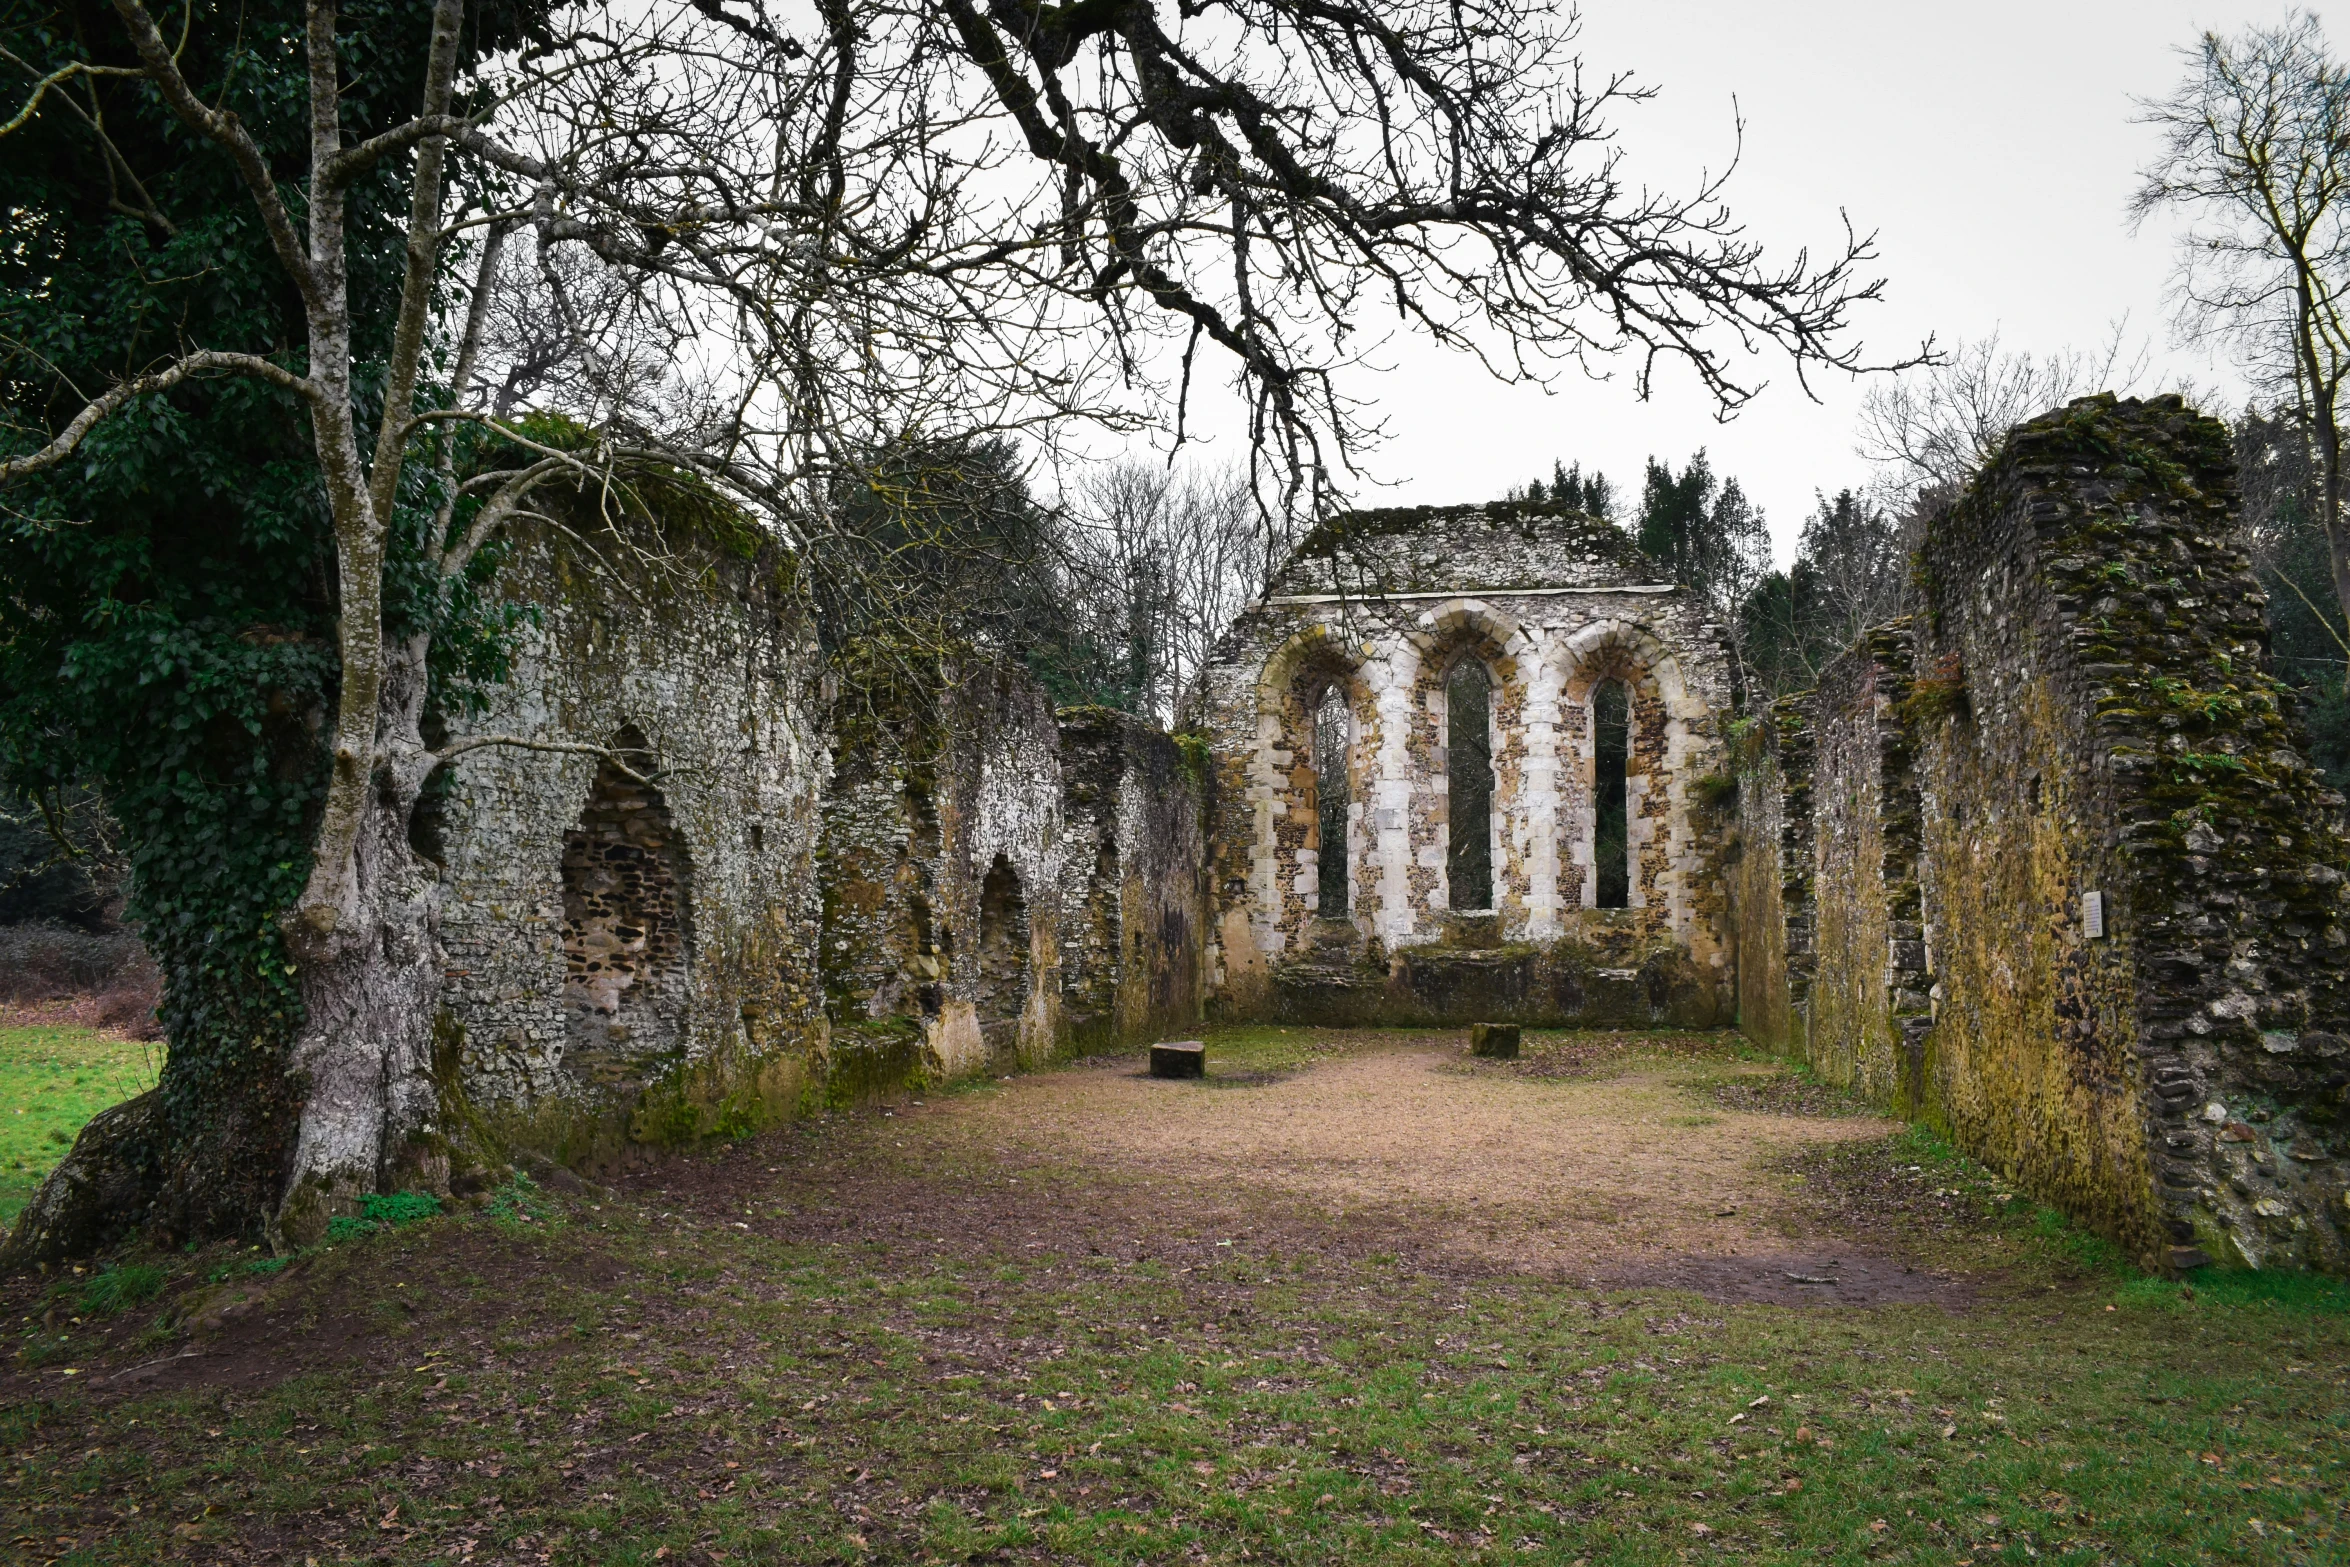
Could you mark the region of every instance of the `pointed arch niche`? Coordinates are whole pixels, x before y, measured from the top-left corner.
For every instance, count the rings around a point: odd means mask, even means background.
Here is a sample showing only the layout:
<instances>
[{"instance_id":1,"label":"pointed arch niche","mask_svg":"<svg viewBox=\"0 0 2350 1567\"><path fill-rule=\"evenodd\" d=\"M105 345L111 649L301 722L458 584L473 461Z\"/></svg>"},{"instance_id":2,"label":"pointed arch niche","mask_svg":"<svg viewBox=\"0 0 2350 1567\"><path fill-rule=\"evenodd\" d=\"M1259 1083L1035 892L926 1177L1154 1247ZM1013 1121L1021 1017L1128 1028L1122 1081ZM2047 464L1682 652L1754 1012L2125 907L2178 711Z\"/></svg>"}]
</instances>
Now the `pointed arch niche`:
<instances>
[{"instance_id":1,"label":"pointed arch niche","mask_svg":"<svg viewBox=\"0 0 2350 1567\"><path fill-rule=\"evenodd\" d=\"M567 1069L588 1082L609 1083L628 1076L643 1059L674 1049L682 1042L692 957L690 925L691 858L661 790L645 780L653 765L644 735L631 724L612 737L611 750L631 763L624 769L609 755L600 762L578 820L564 837L561 861Z\"/></svg>"}]
</instances>

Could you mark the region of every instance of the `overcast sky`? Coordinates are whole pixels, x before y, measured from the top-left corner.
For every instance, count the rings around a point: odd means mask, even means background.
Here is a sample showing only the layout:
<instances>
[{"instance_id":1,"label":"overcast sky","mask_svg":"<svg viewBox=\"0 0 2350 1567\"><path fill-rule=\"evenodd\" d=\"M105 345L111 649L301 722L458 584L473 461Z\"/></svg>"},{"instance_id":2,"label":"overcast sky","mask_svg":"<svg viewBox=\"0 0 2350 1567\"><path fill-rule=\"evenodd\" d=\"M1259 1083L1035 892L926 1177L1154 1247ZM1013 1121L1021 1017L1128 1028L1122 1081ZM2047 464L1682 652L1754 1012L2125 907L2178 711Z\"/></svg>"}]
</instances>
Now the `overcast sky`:
<instances>
[{"instance_id":1,"label":"overcast sky","mask_svg":"<svg viewBox=\"0 0 2350 1567\"><path fill-rule=\"evenodd\" d=\"M1746 123L1743 161L1726 195L1734 211L1783 256L1807 242L1830 248L1842 236L1838 208L1880 235L1886 301L1857 315L1866 340L1891 354L1931 333L1946 343L1999 330L2006 344L2039 352L2098 345L2119 316L2160 350L2161 369L2237 395L2232 367L2170 350L2164 295L2172 257L2169 231L2129 234L2124 204L2154 146L2150 128L2134 123L2133 97L2166 93L2184 73L2177 51L2201 33L2281 18L2283 6L2230 0L1944 0L1591 0L1584 8L1587 67L1633 70L1663 89L1660 98L1618 117L1631 169L1653 181L1684 186L1699 167L1719 167L1733 146L1733 98ZM1496 385L1471 365L1415 349L1392 374L1356 385L1375 396L1394 433L1370 466L1390 487L1358 497L1370 505L1488 499L1563 459L1598 466L1635 495L1648 453L1680 461L1702 445L1765 506L1783 562L1816 490L1858 483L1867 471L1852 450L1859 387L1839 376L1808 402L1782 363L1765 366L1772 386L1731 424L1719 424L1685 375L1637 403L1628 383L1563 382L1555 394ZM2347 18L2332 26L2336 47L2350 45Z\"/></svg>"}]
</instances>

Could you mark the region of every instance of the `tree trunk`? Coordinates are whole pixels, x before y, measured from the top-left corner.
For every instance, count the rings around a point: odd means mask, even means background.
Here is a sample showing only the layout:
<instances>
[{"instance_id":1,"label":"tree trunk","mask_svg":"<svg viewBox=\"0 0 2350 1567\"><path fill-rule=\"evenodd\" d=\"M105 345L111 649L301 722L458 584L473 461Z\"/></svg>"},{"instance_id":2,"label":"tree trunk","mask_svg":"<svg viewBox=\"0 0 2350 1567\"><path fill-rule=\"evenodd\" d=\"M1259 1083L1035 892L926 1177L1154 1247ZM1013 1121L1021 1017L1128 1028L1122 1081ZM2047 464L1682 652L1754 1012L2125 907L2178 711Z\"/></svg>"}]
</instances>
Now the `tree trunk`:
<instances>
[{"instance_id":1,"label":"tree trunk","mask_svg":"<svg viewBox=\"0 0 2350 1567\"><path fill-rule=\"evenodd\" d=\"M2333 583L2345 622L2350 624L2350 535L2343 513L2343 486L2341 438L2333 407L2321 405L2318 411L2318 437L2320 449L2320 499Z\"/></svg>"},{"instance_id":2,"label":"tree trunk","mask_svg":"<svg viewBox=\"0 0 2350 1567\"><path fill-rule=\"evenodd\" d=\"M319 1240L333 1216L356 1213L362 1197L405 1180L445 1191L448 1161L438 1140L436 1087L432 1078L432 1027L443 977L437 877L410 845L410 820L432 764L419 734L425 687L425 641L420 638L386 654L379 759L354 847L348 890L329 929L314 920L288 921L305 1013L290 1064L302 1102L297 1145L271 1236L282 1249Z\"/></svg>"}]
</instances>

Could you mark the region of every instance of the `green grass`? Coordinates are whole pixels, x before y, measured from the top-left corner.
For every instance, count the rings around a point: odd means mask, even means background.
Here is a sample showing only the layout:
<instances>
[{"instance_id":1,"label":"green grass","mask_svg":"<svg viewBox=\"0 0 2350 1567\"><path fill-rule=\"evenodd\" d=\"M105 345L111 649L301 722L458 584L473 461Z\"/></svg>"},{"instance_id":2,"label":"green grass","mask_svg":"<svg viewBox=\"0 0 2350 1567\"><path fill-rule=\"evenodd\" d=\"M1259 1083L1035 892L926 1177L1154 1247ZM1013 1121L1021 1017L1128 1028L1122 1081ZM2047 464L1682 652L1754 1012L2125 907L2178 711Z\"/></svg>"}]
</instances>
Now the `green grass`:
<instances>
[{"instance_id":1,"label":"green grass","mask_svg":"<svg viewBox=\"0 0 2350 1567\"><path fill-rule=\"evenodd\" d=\"M1203 1036L1207 1054L1206 1072L1210 1081L1220 1077L1248 1080L1285 1075L1303 1069L1342 1050L1345 1046L1333 1044L1331 1031L1310 1027L1249 1024L1210 1029ZM1381 1030L1382 1035L1406 1036L1423 1031L1434 1036L1441 1031Z\"/></svg>"},{"instance_id":2,"label":"green grass","mask_svg":"<svg viewBox=\"0 0 2350 1567\"><path fill-rule=\"evenodd\" d=\"M360 1239L381 1229L393 1227L440 1215L443 1206L439 1198L429 1193L417 1191L403 1191L387 1194L368 1194L361 1199L361 1213L356 1216L336 1216L330 1219L325 1237L328 1244L340 1244Z\"/></svg>"},{"instance_id":3,"label":"green grass","mask_svg":"<svg viewBox=\"0 0 2350 1567\"><path fill-rule=\"evenodd\" d=\"M92 1115L152 1087L161 1063L161 1046L123 1040L89 1030L67 1027L0 1027L0 1227L10 1224Z\"/></svg>"},{"instance_id":4,"label":"green grass","mask_svg":"<svg viewBox=\"0 0 2350 1567\"><path fill-rule=\"evenodd\" d=\"M38 1509L64 1563L125 1563L297 1529L318 1560L452 1561L476 1547L564 1564L726 1559L784 1562L1460 1562L2318 1562L2342 1559L2349 1335L2339 1314L2209 1292L2143 1302L2108 1287L1992 1302L1963 1317L1924 1308L1794 1311L1508 1281L1448 1282L1377 1264L1335 1269L1299 1256L1233 1253L1188 1275L1065 1253L896 1261L872 1248L788 1247L609 1208L519 1245L527 1285L483 1283L481 1254L401 1230L317 1259L305 1282L310 1311L364 1312L390 1357L375 1375L305 1372L257 1394L209 1392L25 1409L5 1437L10 1506ZM590 1259L624 1263L618 1283L576 1284Z\"/></svg>"},{"instance_id":5,"label":"green grass","mask_svg":"<svg viewBox=\"0 0 2350 1567\"><path fill-rule=\"evenodd\" d=\"M106 1316L149 1301L161 1293L167 1281L165 1270L151 1264L126 1263L105 1268L83 1283L79 1291L79 1307L84 1316Z\"/></svg>"},{"instance_id":6,"label":"green grass","mask_svg":"<svg viewBox=\"0 0 2350 1567\"><path fill-rule=\"evenodd\" d=\"M97 1333L136 1334L139 1317L20 1327L33 1393L0 1402L0 1532L74 1567L175 1560L662 1563L1507 1563L1639 1567L1705 1563L2301 1564L2350 1560L2350 1296L2339 1283L2205 1272L2188 1285L2148 1278L1921 1130L1805 1166L1805 1186L1848 1178L1938 1216L1913 1236L1921 1266L1975 1267L1972 1305L1784 1309L1503 1274L1418 1269L1386 1252L1332 1246L1268 1208L1254 1227L1205 1230L1110 1173L962 1149L946 1171L901 1119L762 1139L739 1157L740 1200L648 1190L641 1198L566 1198L519 1183L482 1213L391 1225L266 1277L235 1253L172 1260L206 1291L152 1303L159 1324L198 1316L231 1291L264 1291L272 1322L211 1349L268 1363L186 1391L87 1394ZM896 1162L923 1186L800 1241L737 1226L781 1209L824 1210L830 1171ZM1289 1070L1315 1054L1287 1030L1212 1036L1234 1070ZM970 1179L1018 1173L1020 1196L975 1208L957 1196Z\"/></svg>"}]
</instances>

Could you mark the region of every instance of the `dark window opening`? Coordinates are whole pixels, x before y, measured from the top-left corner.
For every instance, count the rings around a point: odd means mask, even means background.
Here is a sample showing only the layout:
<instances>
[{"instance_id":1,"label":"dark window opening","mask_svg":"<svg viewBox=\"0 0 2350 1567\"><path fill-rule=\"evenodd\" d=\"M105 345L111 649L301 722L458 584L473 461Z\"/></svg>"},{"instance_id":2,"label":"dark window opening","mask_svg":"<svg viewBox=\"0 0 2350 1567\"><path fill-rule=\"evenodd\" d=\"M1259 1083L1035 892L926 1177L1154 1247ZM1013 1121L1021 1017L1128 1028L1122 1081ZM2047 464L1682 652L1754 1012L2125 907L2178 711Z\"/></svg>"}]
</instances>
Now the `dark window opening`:
<instances>
[{"instance_id":1,"label":"dark window opening","mask_svg":"<svg viewBox=\"0 0 2350 1567\"><path fill-rule=\"evenodd\" d=\"M929 898L923 893L915 892L908 895L907 901L912 949L917 956L932 956L937 950L933 932L932 911Z\"/></svg>"},{"instance_id":2,"label":"dark window opening","mask_svg":"<svg viewBox=\"0 0 2350 1567\"><path fill-rule=\"evenodd\" d=\"M1491 836L1491 805L1494 788L1490 743L1491 691L1488 675L1478 658L1462 658L1446 679L1449 837L1447 863L1450 908L1463 911L1483 911L1493 907Z\"/></svg>"},{"instance_id":3,"label":"dark window opening","mask_svg":"<svg viewBox=\"0 0 2350 1567\"><path fill-rule=\"evenodd\" d=\"M1350 908L1348 828L1351 801L1348 756L1350 737L1350 716L1344 691L1335 685L1323 693L1314 715L1314 764L1317 793L1318 914L1325 918L1344 917Z\"/></svg>"},{"instance_id":4,"label":"dark window opening","mask_svg":"<svg viewBox=\"0 0 2350 1567\"><path fill-rule=\"evenodd\" d=\"M1592 699L1595 747L1595 807L1594 864L1598 908L1628 908L1630 882L1627 777L1629 750L1629 693L1623 683L1610 681L1597 688Z\"/></svg>"}]
</instances>

